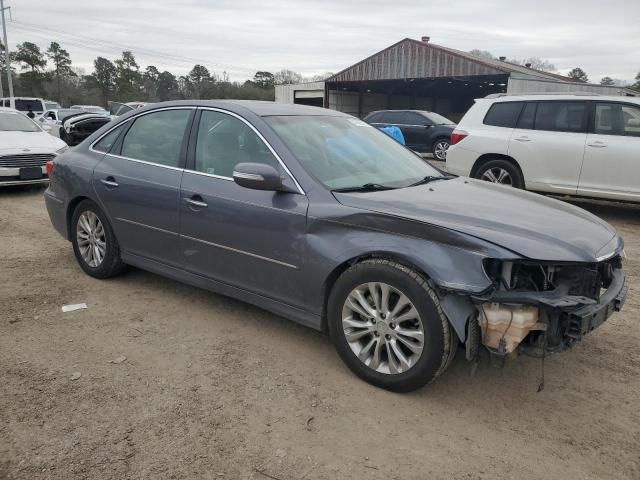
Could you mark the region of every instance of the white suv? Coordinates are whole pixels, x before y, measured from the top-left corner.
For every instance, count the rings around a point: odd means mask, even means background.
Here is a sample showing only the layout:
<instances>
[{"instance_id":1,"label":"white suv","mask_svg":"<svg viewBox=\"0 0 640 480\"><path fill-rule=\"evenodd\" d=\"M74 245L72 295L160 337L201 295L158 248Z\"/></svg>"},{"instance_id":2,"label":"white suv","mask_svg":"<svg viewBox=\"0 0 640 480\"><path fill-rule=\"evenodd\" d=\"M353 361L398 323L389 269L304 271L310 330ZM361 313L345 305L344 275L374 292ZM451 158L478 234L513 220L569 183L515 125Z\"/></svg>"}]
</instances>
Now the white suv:
<instances>
[{"instance_id":1,"label":"white suv","mask_svg":"<svg viewBox=\"0 0 640 480\"><path fill-rule=\"evenodd\" d=\"M533 95L489 97L477 100L452 133L451 146L447 152L446 165L449 172L536 191L640 202L640 98L633 97L595 96L563 94L559 95Z\"/></svg>"}]
</instances>

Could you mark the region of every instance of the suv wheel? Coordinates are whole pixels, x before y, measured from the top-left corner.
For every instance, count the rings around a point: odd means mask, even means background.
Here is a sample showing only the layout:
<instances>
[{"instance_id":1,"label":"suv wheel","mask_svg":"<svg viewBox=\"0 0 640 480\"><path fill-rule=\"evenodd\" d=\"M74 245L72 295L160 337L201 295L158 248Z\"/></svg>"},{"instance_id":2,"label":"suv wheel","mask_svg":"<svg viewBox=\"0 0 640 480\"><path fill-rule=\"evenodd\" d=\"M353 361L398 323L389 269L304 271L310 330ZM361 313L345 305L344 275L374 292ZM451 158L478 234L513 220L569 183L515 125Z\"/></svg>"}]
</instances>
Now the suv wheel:
<instances>
[{"instance_id":1,"label":"suv wheel","mask_svg":"<svg viewBox=\"0 0 640 480\"><path fill-rule=\"evenodd\" d=\"M331 293L328 306L328 324L330 334L338 352L349 368L362 379L379 387L398 392L405 392L415 390L439 376L448 366L456 349L452 342L455 337L439 303L437 295L421 275L407 267L389 260L378 259L364 261L353 266L340 276Z\"/></svg>"},{"instance_id":2,"label":"suv wheel","mask_svg":"<svg viewBox=\"0 0 640 480\"><path fill-rule=\"evenodd\" d=\"M486 181L503 185L511 186L517 188L524 188L524 180L518 168L512 163L506 160L497 159L495 160L491 160L485 163L479 168L474 176L475 178Z\"/></svg>"},{"instance_id":3,"label":"suv wheel","mask_svg":"<svg viewBox=\"0 0 640 480\"><path fill-rule=\"evenodd\" d=\"M120 248L114 233L105 215L95 203L85 199L76 208L73 214L72 221L71 239L75 256L82 269L90 276L103 279L114 276L122 272L125 266L120 257Z\"/></svg>"},{"instance_id":4,"label":"suv wheel","mask_svg":"<svg viewBox=\"0 0 640 480\"><path fill-rule=\"evenodd\" d=\"M436 160L445 161L447 152L450 146L450 140L446 139L439 139L434 143L432 151L433 155Z\"/></svg>"}]
</instances>

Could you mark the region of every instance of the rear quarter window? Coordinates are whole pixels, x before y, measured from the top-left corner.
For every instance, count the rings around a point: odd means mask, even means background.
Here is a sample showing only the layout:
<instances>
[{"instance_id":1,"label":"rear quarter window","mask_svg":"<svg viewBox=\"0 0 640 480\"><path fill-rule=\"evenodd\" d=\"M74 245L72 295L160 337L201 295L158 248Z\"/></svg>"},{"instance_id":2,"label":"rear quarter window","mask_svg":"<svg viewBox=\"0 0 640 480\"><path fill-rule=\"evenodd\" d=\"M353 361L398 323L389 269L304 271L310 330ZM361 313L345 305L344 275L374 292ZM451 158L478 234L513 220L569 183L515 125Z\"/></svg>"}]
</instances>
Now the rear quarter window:
<instances>
[{"instance_id":1,"label":"rear quarter window","mask_svg":"<svg viewBox=\"0 0 640 480\"><path fill-rule=\"evenodd\" d=\"M485 117L483 123L487 125L510 128L515 128L519 116L525 102L499 102L493 104L490 108Z\"/></svg>"}]
</instances>

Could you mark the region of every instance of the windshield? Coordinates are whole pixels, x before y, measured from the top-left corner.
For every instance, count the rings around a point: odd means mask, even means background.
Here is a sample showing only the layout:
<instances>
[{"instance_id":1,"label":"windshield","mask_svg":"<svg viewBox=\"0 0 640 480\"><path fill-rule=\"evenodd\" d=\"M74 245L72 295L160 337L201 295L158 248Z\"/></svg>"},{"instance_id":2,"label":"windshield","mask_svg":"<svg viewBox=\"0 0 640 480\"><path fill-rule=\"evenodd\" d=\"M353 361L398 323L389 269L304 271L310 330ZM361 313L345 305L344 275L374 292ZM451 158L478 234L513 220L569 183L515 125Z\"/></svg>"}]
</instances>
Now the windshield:
<instances>
[{"instance_id":1,"label":"windshield","mask_svg":"<svg viewBox=\"0 0 640 480\"><path fill-rule=\"evenodd\" d=\"M433 123L437 125L442 124L446 125L449 124L454 124L456 123L452 121L443 116L433 112L425 112L425 114L431 121Z\"/></svg>"},{"instance_id":2,"label":"windshield","mask_svg":"<svg viewBox=\"0 0 640 480\"><path fill-rule=\"evenodd\" d=\"M272 116L265 119L296 157L308 173L330 189L341 189L356 188L363 185L372 184L393 188L406 187L428 176L439 177L443 175L419 157L384 133L362 121L354 118L329 116Z\"/></svg>"},{"instance_id":3,"label":"windshield","mask_svg":"<svg viewBox=\"0 0 640 480\"><path fill-rule=\"evenodd\" d=\"M19 113L4 112L0 112L0 131L40 132L42 131L34 122L24 115Z\"/></svg>"},{"instance_id":4,"label":"windshield","mask_svg":"<svg viewBox=\"0 0 640 480\"><path fill-rule=\"evenodd\" d=\"M120 103L116 102L112 102L110 106L110 108L109 112L111 115L118 116L122 115L127 112L133 110L133 107Z\"/></svg>"}]
</instances>

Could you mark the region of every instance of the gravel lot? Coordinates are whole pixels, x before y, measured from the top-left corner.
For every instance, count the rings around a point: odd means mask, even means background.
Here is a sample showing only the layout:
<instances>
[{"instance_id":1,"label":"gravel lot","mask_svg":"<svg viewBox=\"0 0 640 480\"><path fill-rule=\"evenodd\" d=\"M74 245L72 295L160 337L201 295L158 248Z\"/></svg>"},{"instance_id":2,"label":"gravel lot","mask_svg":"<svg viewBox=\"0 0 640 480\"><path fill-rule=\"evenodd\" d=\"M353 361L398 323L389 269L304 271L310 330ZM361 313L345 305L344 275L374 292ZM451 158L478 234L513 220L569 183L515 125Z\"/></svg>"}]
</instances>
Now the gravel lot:
<instances>
[{"instance_id":1,"label":"gravel lot","mask_svg":"<svg viewBox=\"0 0 640 480\"><path fill-rule=\"evenodd\" d=\"M460 353L449 370L433 385L411 394L394 394L366 385L346 370L326 337L259 309L135 269L116 279L101 282L84 275L76 263L71 248L50 226L40 188L0 189L0 479L302 479L640 479L640 323L640 206L579 203L612 223L625 236L631 290L624 310L570 351L546 359L546 389L537 394L541 361L523 356L503 369L493 368L485 358L474 377ZM87 302L89 309L62 314L61 304Z\"/></svg>"}]
</instances>

